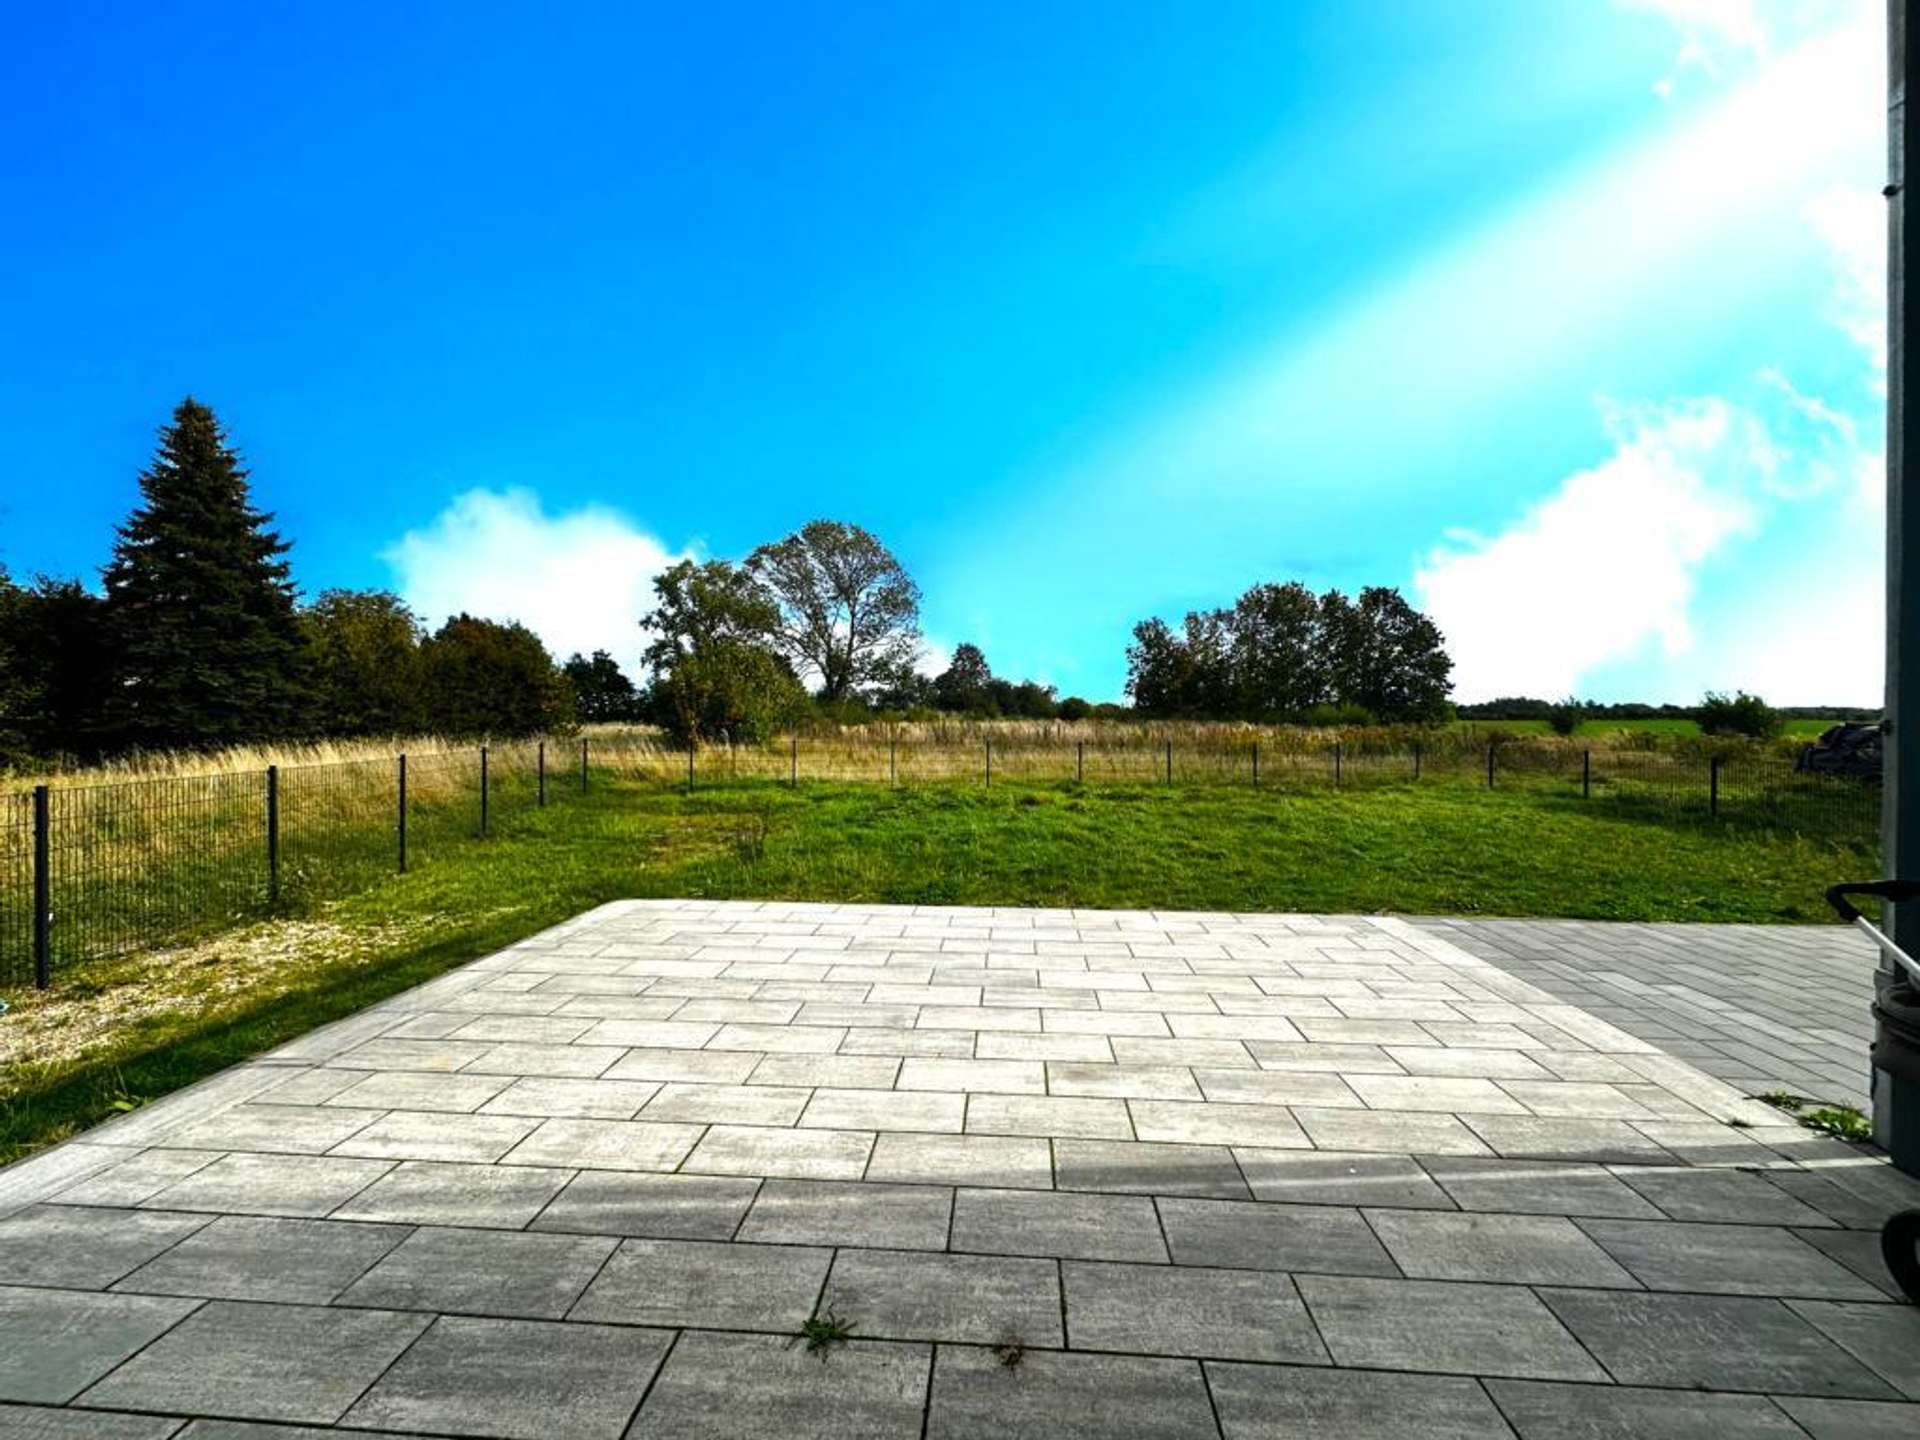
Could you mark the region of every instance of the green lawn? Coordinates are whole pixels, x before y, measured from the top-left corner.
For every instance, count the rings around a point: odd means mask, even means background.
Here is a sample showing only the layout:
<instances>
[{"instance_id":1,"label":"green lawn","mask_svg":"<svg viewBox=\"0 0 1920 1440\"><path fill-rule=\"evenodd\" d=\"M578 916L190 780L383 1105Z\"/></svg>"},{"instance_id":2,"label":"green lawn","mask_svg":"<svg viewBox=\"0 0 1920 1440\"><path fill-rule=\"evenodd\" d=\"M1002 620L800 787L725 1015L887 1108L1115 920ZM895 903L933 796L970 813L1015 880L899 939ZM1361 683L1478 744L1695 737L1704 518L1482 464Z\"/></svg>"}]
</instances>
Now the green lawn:
<instances>
[{"instance_id":1,"label":"green lawn","mask_svg":"<svg viewBox=\"0 0 1920 1440\"><path fill-rule=\"evenodd\" d=\"M268 921L165 958L80 968L43 997L15 991L15 1010L1 1025L41 1026L48 1036L88 1035L85 1045L15 1047L20 1059L0 1074L0 1161L52 1141L609 899L632 896L809 899L865 902L1562 916L1628 920L1811 921L1825 919L1819 892L1831 881L1877 873L1869 850L1827 839L1726 822L1640 817L1563 792L1434 784L1281 793L1222 787L937 786L896 790L862 784L721 787L685 795L650 785L606 785L546 810L503 814L494 839L448 848L409 873L285 921Z\"/></svg>"}]
</instances>

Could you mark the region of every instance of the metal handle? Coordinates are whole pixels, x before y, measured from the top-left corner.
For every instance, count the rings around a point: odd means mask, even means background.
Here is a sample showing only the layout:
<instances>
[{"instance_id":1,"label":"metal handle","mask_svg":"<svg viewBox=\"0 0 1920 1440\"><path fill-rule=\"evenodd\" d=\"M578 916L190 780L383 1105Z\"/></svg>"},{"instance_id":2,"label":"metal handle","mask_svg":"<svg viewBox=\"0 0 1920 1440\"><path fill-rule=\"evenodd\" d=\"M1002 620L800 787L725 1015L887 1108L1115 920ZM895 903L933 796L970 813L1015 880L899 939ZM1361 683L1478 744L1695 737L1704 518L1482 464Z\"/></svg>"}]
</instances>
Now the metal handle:
<instances>
[{"instance_id":1,"label":"metal handle","mask_svg":"<svg viewBox=\"0 0 1920 1440\"><path fill-rule=\"evenodd\" d=\"M1867 896L1895 903L1907 903L1920 899L1920 881L1906 880L1886 880L1833 885L1825 891L1826 898L1843 922L1852 923L1861 917L1861 911L1846 897L1853 896Z\"/></svg>"}]
</instances>

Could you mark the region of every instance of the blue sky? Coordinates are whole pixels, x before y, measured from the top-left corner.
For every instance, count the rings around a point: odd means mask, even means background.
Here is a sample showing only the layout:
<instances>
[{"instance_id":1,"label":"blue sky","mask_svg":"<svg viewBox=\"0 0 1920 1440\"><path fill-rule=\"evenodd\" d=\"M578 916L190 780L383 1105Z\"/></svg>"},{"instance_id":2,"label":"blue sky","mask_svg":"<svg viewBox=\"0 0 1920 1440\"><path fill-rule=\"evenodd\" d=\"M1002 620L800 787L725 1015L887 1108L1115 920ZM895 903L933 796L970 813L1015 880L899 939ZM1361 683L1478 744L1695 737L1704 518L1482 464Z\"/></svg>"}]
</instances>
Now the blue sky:
<instances>
[{"instance_id":1,"label":"blue sky","mask_svg":"<svg viewBox=\"0 0 1920 1440\"><path fill-rule=\"evenodd\" d=\"M996 670L1117 699L1133 621L1225 601L1257 579L1402 586L1443 624L1463 698L1518 692L1680 700L1741 684L1785 704L1879 700L1883 56L1874 0L1455 0L1175 5L182 5L157 2L23 11L0 58L0 316L0 417L13 459L0 489L0 561L16 573L95 574L169 406L191 391L225 417L288 537L302 586L393 586L433 619L456 607L527 620L559 650L604 645L631 663L652 572L680 553L737 556L819 514L859 521L885 538L923 584L930 664L961 639L982 643Z\"/></svg>"}]
</instances>

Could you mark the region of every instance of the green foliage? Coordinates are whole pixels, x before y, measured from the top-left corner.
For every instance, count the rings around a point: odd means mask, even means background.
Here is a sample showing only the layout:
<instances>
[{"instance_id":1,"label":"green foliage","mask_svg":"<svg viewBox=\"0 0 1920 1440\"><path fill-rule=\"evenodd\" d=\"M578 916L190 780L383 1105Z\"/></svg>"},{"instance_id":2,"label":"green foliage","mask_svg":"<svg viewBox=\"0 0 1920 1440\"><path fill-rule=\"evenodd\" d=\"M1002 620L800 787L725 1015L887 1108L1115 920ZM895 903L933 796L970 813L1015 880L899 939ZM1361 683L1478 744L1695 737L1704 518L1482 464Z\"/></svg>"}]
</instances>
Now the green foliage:
<instances>
[{"instance_id":1,"label":"green foliage","mask_svg":"<svg viewBox=\"0 0 1920 1440\"><path fill-rule=\"evenodd\" d=\"M648 715L683 744L696 739L759 742L796 721L806 708L806 694L789 665L773 648L781 617L778 604L750 571L720 559L699 564L684 560L655 578L656 608L640 622L654 637L645 654L655 678L647 699Z\"/></svg>"},{"instance_id":2,"label":"green foliage","mask_svg":"<svg viewBox=\"0 0 1920 1440\"><path fill-rule=\"evenodd\" d=\"M1783 717L1756 695L1739 690L1731 696L1709 691L1696 712L1701 731L1706 735L1770 739L1779 734L1783 726Z\"/></svg>"},{"instance_id":3,"label":"green foliage","mask_svg":"<svg viewBox=\"0 0 1920 1440\"><path fill-rule=\"evenodd\" d=\"M314 730L329 735L397 735L417 732L426 724L420 623L398 596L383 591L328 589L300 613L310 652L310 716Z\"/></svg>"},{"instance_id":4,"label":"green foliage","mask_svg":"<svg viewBox=\"0 0 1920 1440\"><path fill-rule=\"evenodd\" d=\"M1569 697L1547 708L1544 718L1553 734L1567 737L1575 734L1588 712L1588 706L1573 697Z\"/></svg>"},{"instance_id":5,"label":"green foliage","mask_svg":"<svg viewBox=\"0 0 1920 1440\"><path fill-rule=\"evenodd\" d=\"M1060 700L1058 706L1058 718L1064 721L1075 722L1085 720L1091 717L1095 706L1080 696L1067 696Z\"/></svg>"},{"instance_id":6,"label":"green foliage","mask_svg":"<svg viewBox=\"0 0 1920 1440\"><path fill-rule=\"evenodd\" d=\"M637 719L639 714L639 696L635 686L606 650L597 650L588 658L575 652L561 668L572 688L577 716L583 722L616 722Z\"/></svg>"},{"instance_id":7,"label":"green foliage","mask_svg":"<svg viewBox=\"0 0 1920 1440\"><path fill-rule=\"evenodd\" d=\"M1801 1117L1802 1123L1809 1128L1845 1141L1860 1143L1871 1141L1873 1135L1871 1123L1861 1111L1850 1105L1821 1107L1804 1113Z\"/></svg>"},{"instance_id":8,"label":"green foliage","mask_svg":"<svg viewBox=\"0 0 1920 1440\"><path fill-rule=\"evenodd\" d=\"M964 714L987 714L989 704L989 687L994 678L983 652L976 644L964 642L954 648L948 667L932 681L933 702L941 711Z\"/></svg>"},{"instance_id":9,"label":"green foliage","mask_svg":"<svg viewBox=\"0 0 1920 1440\"><path fill-rule=\"evenodd\" d=\"M106 613L116 664L106 723L120 743L148 747L212 747L300 733L304 728L304 645L282 541L251 502L246 473L212 411L189 397L177 406L154 459L140 478L142 502L121 527L105 577Z\"/></svg>"},{"instance_id":10,"label":"green foliage","mask_svg":"<svg viewBox=\"0 0 1920 1440\"><path fill-rule=\"evenodd\" d=\"M1450 664L1438 629L1393 589L1367 586L1354 600L1332 589L1318 598L1298 583L1253 586L1229 609L1188 612L1178 633L1157 617L1137 624L1128 654L1128 689L1138 712L1152 716L1294 722L1310 719L1329 705L1386 722L1436 723L1447 717Z\"/></svg>"},{"instance_id":11,"label":"green foliage","mask_svg":"<svg viewBox=\"0 0 1920 1440\"><path fill-rule=\"evenodd\" d=\"M573 722L572 697L564 676L557 671L542 641L522 624L490 621L463 614L451 618L420 646L420 658L426 722L433 731L446 735L523 736L569 727Z\"/></svg>"},{"instance_id":12,"label":"green foliage","mask_svg":"<svg viewBox=\"0 0 1920 1440\"><path fill-rule=\"evenodd\" d=\"M880 540L858 525L815 519L784 540L758 548L747 560L747 572L776 602L779 617L773 632L775 644L796 674L812 671L820 676L822 699L837 702L896 674L901 666L911 664L918 651L919 588Z\"/></svg>"},{"instance_id":13,"label":"green foliage","mask_svg":"<svg viewBox=\"0 0 1920 1440\"><path fill-rule=\"evenodd\" d=\"M804 1338L806 1353L817 1354L822 1361L826 1360L833 1347L843 1344L850 1338L855 1326L853 1322L843 1319L830 1307L823 1313L814 1315L802 1322L800 1337Z\"/></svg>"}]
</instances>

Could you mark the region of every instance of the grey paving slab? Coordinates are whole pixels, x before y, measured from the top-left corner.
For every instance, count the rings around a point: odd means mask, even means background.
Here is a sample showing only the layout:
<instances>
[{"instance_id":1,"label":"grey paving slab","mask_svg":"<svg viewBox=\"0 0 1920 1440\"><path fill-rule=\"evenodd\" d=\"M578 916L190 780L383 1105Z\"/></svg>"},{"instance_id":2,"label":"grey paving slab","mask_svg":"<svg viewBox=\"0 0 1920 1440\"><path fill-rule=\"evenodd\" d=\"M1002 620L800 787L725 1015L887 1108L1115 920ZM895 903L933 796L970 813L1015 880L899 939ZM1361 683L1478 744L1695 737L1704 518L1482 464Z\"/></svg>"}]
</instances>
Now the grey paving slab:
<instances>
[{"instance_id":1,"label":"grey paving slab","mask_svg":"<svg viewBox=\"0 0 1920 1440\"><path fill-rule=\"evenodd\" d=\"M965 1129L971 1134L1078 1137L1131 1140L1136 1137L1126 1101L1111 1098L973 1094L966 1097Z\"/></svg>"},{"instance_id":2,"label":"grey paving slab","mask_svg":"<svg viewBox=\"0 0 1920 1440\"><path fill-rule=\"evenodd\" d=\"M124 1207L137 1205L220 1158L220 1152L192 1150L154 1149L139 1152L70 1185L57 1189L51 1198L61 1204Z\"/></svg>"},{"instance_id":3,"label":"grey paving slab","mask_svg":"<svg viewBox=\"0 0 1920 1440\"><path fill-rule=\"evenodd\" d=\"M1047 1088L1052 1095L1199 1101L1204 1098L1192 1071L1183 1067L1162 1067L1116 1064L1059 1062L1046 1064Z\"/></svg>"},{"instance_id":4,"label":"grey paving slab","mask_svg":"<svg viewBox=\"0 0 1920 1440\"><path fill-rule=\"evenodd\" d=\"M186 1422L177 1418L69 1410L46 1407L0 1404L0 1440L167 1440L178 1432Z\"/></svg>"},{"instance_id":5,"label":"grey paving slab","mask_svg":"<svg viewBox=\"0 0 1920 1440\"><path fill-rule=\"evenodd\" d=\"M1857 1276L1790 1233L1774 1227L1590 1219L1579 1221L1581 1228L1648 1288L1705 1293L1875 1299L1878 1292Z\"/></svg>"},{"instance_id":6,"label":"grey paving slab","mask_svg":"<svg viewBox=\"0 0 1920 1440\"><path fill-rule=\"evenodd\" d=\"M412 1343L428 1323L427 1317L376 1311L217 1301L204 1306L89 1389L81 1399L85 1405L212 1416L331 1423Z\"/></svg>"},{"instance_id":7,"label":"grey paving slab","mask_svg":"<svg viewBox=\"0 0 1920 1440\"><path fill-rule=\"evenodd\" d=\"M0 1400L55 1405L66 1402L191 1313L198 1302L180 1299L102 1294L65 1290L0 1287L0 1386Z\"/></svg>"},{"instance_id":8,"label":"grey paving slab","mask_svg":"<svg viewBox=\"0 0 1920 1440\"><path fill-rule=\"evenodd\" d=\"M1618 1120L1474 1114L1464 1120L1492 1151L1506 1158L1541 1158L1629 1164L1671 1164L1675 1156L1629 1122Z\"/></svg>"},{"instance_id":9,"label":"grey paving slab","mask_svg":"<svg viewBox=\"0 0 1920 1440\"><path fill-rule=\"evenodd\" d=\"M929 1345L855 1340L835 1348L824 1363L793 1342L776 1336L687 1332L677 1341L629 1432L634 1440L817 1440L914 1440L920 1436L932 1357Z\"/></svg>"},{"instance_id":10,"label":"grey paving slab","mask_svg":"<svg viewBox=\"0 0 1920 1440\"><path fill-rule=\"evenodd\" d=\"M684 1239L725 1240L734 1235L761 1185L755 1178L603 1171L582 1171L531 1222L534 1229L603 1235Z\"/></svg>"},{"instance_id":11,"label":"grey paving slab","mask_svg":"<svg viewBox=\"0 0 1920 1440\"><path fill-rule=\"evenodd\" d=\"M1327 1354L1290 1277L1264 1271L1066 1261L1062 1268L1068 1336L1073 1348L1229 1359L1326 1363Z\"/></svg>"},{"instance_id":12,"label":"grey paving slab","mask_svg":"<svg viewBox=\"0 0 1920 1440\"><path fill-rule=\"evenodd\" d=\"M394 1162L330 1157L230 1154L194 1171L184 1179L155 1193L141 1204L146 1206L208 1212L319 1217L332 1212L394 1169Z\"/></svg>"},{"instance_id":13,"label":"grey paving slab","mask_svg":"<svg viewBox=\"0 0 1920 1440\"><path fill-rule=\"evenodd\" d=\"M1920 1406L1902 1403L1778 1397L1776 1403L1798 1423L1813 1440L1908 1440L1920 1420Z\"/></svg>"},{"instance_id":14,"label":"grey paving slab","mask_svg":"<svg viewBox=\"0 0 1920 1440\"><path fill-rule=\"evenodd\" d=\"M1620 1167L1617 1174L1623 1182L1674 1220L1785 1226L1825 1226L1833 1223L1825 1214L1797 1199L1762 1173L1691 1167Z\"/></svg>"},{"instance_id":15,"label":"grey paving slab","mask_svg":"<svg viewBox=\"0 0 1920 1440\"><path fill-rule=\"evenodd\" d=\"M1339 1274L1397 1276L1400 1272L1359 1211L1351 1208L1257 1202L1233 1202L1162 1197L1157 1203L1173 1260L1180 1265L1228 1267L1281 1271L1314 1271Z\"/></svg>"},{"instance_id":16,"label":"grey paving slab","mask_svg":"<svg viewBox=\"0 0 1920 1440\"><path fill-rule=\"evenodd\" d=\"M957 1133L964 1129L968 1098L964 1093L824 1087L814 1090L798 1122L802 1127L852 1130Z\"/></svg>"},{"instance_id":17,"label":"grey paving slab","mask_svg":"<svg viewBox=\"0 0 1920 1440\"><path fill-rule=\"evenodd\" d=\"M1765 1440L1801 1440L1802 1431L1773 1402L1761 1397L1625 1387L1601 1387L1534 1381L1490 1380L1485 1385L1521 1440L1718 1440L1734 1436Z\"/></svg>"},{"instance_id":18,"label":"grey paving slab","mask_svg":"<svg viewBox=\"0 0 1920 1440\"><path fill-rule=\"evenodd\" d=\"M409 1235L407 1227L276 1217L222 1216L117 1282L117 1291L229 1299L268 1300L322 1304L332 1299Z\"/></svg>"},{"instance_id":19,"label":"grey paving slab","mask_svg":"<svg viewBox=\"0 0 1920 1440\"><path fill-rule=\"evenodd\" d=\"M867 1179L905 1183L1049 1189L1053 1186L1052 1155L1047 1139L1025 1137L881 1133L873 1144L871 1161L865 1172Z\"/></svg>"},{"instance_id":20,"label":"grey paving slab","mask_svg":"<svg viewBox=\"0 0 1920 1440\"><path fill-rule=\"evenodd\" d=\"M811 1089L768 1084L722 1085L675 1082L664 1084L641 1113L644 1120L775 1126L795 1125L812 1094Z\"/></svg>"},{"instance_id":21,"label":"grey paving slab","mask_svg":"<svg viewBox=\"0 0 1920 1440\"><path fill-rule=\"evenodd\" d=\"M501 1158L541 1123L533 1118L512 1116L393 1111L373 1120L332 1148L331 1154L349 1157L424 1160L490 1162Z\"/></svg>"},{"instance_id":22,"label":"grey paving slab","mask_svg":"<svg viewBox=\"0 0 1920 1440\"><path fill-rule=\"evenodd\" d=\"M618 1243L612 1237L422 1227L382 1257L339 1294L336 1303L377 1309L437 1311L471 1315L562 1319Z\"/></svg>"},{"instance_id":23,"label":"grey paving slab","mask_svg":"<svg viewBox=\"0 0 1920 1440\"><path fill-rule=\"evenodd\" d=\"M669 1332L630 1327L442 1316L347 1414L345 1423L352 1426L415 1427L456 1434L528 1440L618 1440L674 1338Z\"/></svg>"},{"instance_id":24,"label":"grey paving slab","mask_svg":"<svg viewBox=\"0 0 1920 1440\"><path fill-rule=\"evenodd\" d=\"M847 1249L836 1255L822 1304L858 1326L857 1334L875 1338L951 1341L993 1345L1015 1337L1027 1345L1059 1347L1064 1344L1056 1263L1041 1259Z\"/></svg>"},{"instance_id":25,"label":"grey paving slab","mask_svg":"<svg viewBox=\"0 0 1920 1440\"><path fill-rule=\"evenodd\" d=\"M936 1250L945 1249L954 1200L953 1192L943 1187L780 1179L764 1181L738 1236L752 1242Z\"/></svg>"},{"instance_id":26,"label":"grey paving slab","mask_svg":"<svg viewBox=\"0 0 1920 1440\"><path fill-rule=\"evenodd\" d=\"M1399 1440L1416 1435L1423 1440L1511 1440L1512 1432L1477 1381L1455 1377L1370 1372L1361 1377L1349 1371L1208 1361L1205 1370L1224 1440Z\"/></svg>"},{"instance_id":27,"label":"grey paving slab","mask_svg":"<svg viewBox=\"0 0 1920 1440\"><path fill-rule=\"evenodd\" d=\"M770 1054L760 1061L749 1074L748 1081L753 1084L863 1090L891 1090L899 1074L900 1057L835 1054L831 1055Z\"/></svg>"},{"instance_id":28,"label":"grey paving slab","mask_svg":"<svg viewBox=\"0 0 1920 1440\"><path fill-rule=\"evenodd\" d=\"M1335 1150L1400 1154L1451 1154L1486 1155L1492 1151L1458 1116L1440 1113L1301 1107L1293 1113L1316 1148Z\"/></svg>"},{"instance_id":29,"label":"grey paving slab","mask_svg":"<svg viewBox=\"0 0 1920 1440\"><path fill-rule=\"evenodd\" d=\"M1229 1148L1224 1146L1141 1143L1064 1139L1053 1143L1059 1189L1142 1194L1246 1199L1251 1195Z\"/></svg>"},{"instance_id":30,"label":"grey paving slab","mask_svg":"<svg viewBox=\"0 0 1920 1440\"><path fill-rule=\"evenodd\" d=\"M868 1162L875 1149L875 1135L867 1131L715 1125L708 1129L683 1163L687 1172L767 1177L830 1179L859 1179L868 1169ZM876 1174L875 1178L913 1178Z\"/></svg>"},{"instance_id":31,"label":"grey paving slab","mask_svg":"<svg viewBox=\"0 0 1920 1440\"><path fill-rule=\"evenodd\" d=\"M794 1332L813 1309L834 1252L828 1249L777 1245L739 1245L690 1241L626 1239L620 1245L570 1312L568 1319L648 1325Z\"/></svg>"},{"instance_id":32,"label":"grey paving slab","mask_svg":"<svg viewBox=\"0 0 1920 1440\"><path fill-rule=\"evenodd\" d=\"M650 1045L631 1048L603 1073L600 1078L637 1081L719 1083L744 1083L764 1057L752 1052L683 1050Z\"/></svg>"},{"instance_id":33,"label":"grey paving slab","mask_svg":"<svg viewBox=\"0 0 1920 1440\"><path fill-rule=\"evenodd\" d=\"M341 1440L342 1432L336 1429L301 1426L290 1426L243 1421L201 1419L193 1422L179 1434L178 1440ZM426 1437L383 1430L350 1432L360 1440L430 1440Z\"/></svg>"},{"instance_id":34,"label":"grey paving slab","mask_svg":"<svg viewBox=\"0 0 1920 1440\"><path fill-rule=\"evenodd\" d=\"M1789 1300L1789 1308L1865 1365L1909 1399L1920 1400L1920 1311L1910 1305Z\"/></svg>"},{"instance_id":35,"label":"grey paving slab","mask_svg":"<svg viewBox=\"0 0 1920 1440\"><path fill-rule=\"evenodd\" d=\"M207 1224L209 1216L181 1213L56 1205L29 1206L0 1221L0 1285L52 1286L102 1290Z\"/></svg>"},{"instance_id":36,"label":"grey paving slab","mask_svg":"<svg viewBox=\"0 0 1920 1440\"><path fill-rule=\"evenodd\" d=\"M347 1074L352 1083L338 1090L323 1102L325 1106L380 1110L474 1112L512 1083L507 1077L411 1072L375 1072L363 1075Z\"/></svg>"},{"instance_id":37,"label":"grey paving slab","mask_svg":"<svg viewBox=\"0 0 1920 1440\"><path fill-rule=\"evenodd\" d=\"M1658 1220L1662 1212L1608 1168L1590 1163L1423 1155L1420 1162L1459 1207L1466 1210Z\"/></svg>"},{"instance_id":38,"label":"grey paving slab","mask_svg":"<svg viewBox=\"0 0 1920 1440\"><path fill-rule=\"evenodd\" d=\"M1165 1263L1169 1256L1152 1199L1142 1196L961 1188L954 1196L950 1249L988 1254Z\"/></svg>"},{"instance_id":39,"label":"grey paving slab","mask_svg":"<svg viewBox=\"0 0 1920 1440\"><path fill-rule=\"evenodd\" d=\"M623 1120L632 1119L660 1088L657 1082L645 1081L532 1077L513 1080L479 1107L483 1114Z\"/></svg>"},{"instance_id":40,"label":"grey paving slab","mask_svg":"<svg viewBox=\"0 0 1920 1440\"><path fill-rule=\"evenodd\" d=\"M686 1159L704 1132L699 1124L571 1118L552 1118L538 1122L516 1122L536 1125L504 1155L507 1164L671 1172Z\"/></svg>"},{"instance_id":41,"label":"grey paving slab","mask_svg":"<svg viewBox=\"0 0 1920 1440\"><path fill-rule=\"evenodd\" d=\"M1898 1399L1896 1391L1777 1300L1748 1297L1707 1296L1543 1288L1540 1297L1621 1384L1877 1399Z\"/></svg>"},{"instance_id":42,"label":"grey paving slab","mask_svg":"<svg viewBox=\"0 0 1920 1440\"><path fill-rule=\"evenodd\" d=\"M1638 1288L1640 1283L1569 1220L1559 1216L1422 1212L1377 1209L1365 1212L1373 1230L1406 1276L1429 1279Z\"/></svg>"},{"instance_id":43,"label":"grey paving slab","mask_svg":"<svg viewBox=\"0 0 1920 1440\"><path fill-rule=\"evenodd\" d=\"M168 1138L170 1142L186 1148L321 1155L383 1117L378 1109L349 1109L324 1106L246 1105L237 1106L187 1126Z\"/></svg>"},{"instance_id":44,"label":"grey paving slab","mask_svg":"<svg viewBox=\"0 0 1920 1440\"><path fill-rule=\"evenodd\" d=\"M1119 1434L1146 1440L1211 1440L1218 1435L1200 1366L1192 1360L1030 1351L1011 1370L989 1349L942 1344L934 1367L926 1427L927 1440L982 1440L1010 1436L1047 1436L1051 1440L1102 1440Z\"/></svg>"},{"instance_id":45,"label":"grey paving slab","mask_svg":"<svg viewBox=\"0 0 1920 1440\"><path fill-rule=\"evenodd\" d=\"M1291 1151L1236 1147L1233 1154L1255 1198L1267 1201L1355 1206L1368 1204L1412 1208L1453 1209L1455 1203L1411 1156L1321 1150Z\"/></svg>"},{"instance_id":46,"label":"grey paving slab","mask_svg":"<svg viewBox=\"0 0 1920 1440\"><path fill-rule=\"evenodd\" d=\"M572 1177L575 1171L528 1166L494 1166L408 1161L398 1165L333 1212L337 1218L411 1223L520 1229L529 1223Z\"/></svg>"},{"instance_id":47,"label":"grey paving slab","mask_svg":"<svg viewBox=\"0 0 1920 1440\"><path fill-rule=\"evenodd\" d=\"M1512 1286L1300 1275L1296 1281L1322 1337L1337 1364L1414 1371L1604 1382L1609 1376L1532 1291Z\"/></svg>"}]
</instances>

